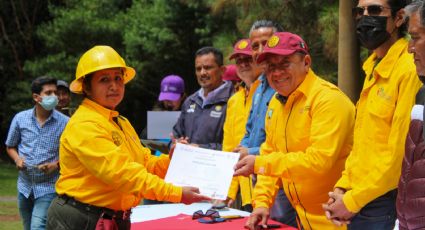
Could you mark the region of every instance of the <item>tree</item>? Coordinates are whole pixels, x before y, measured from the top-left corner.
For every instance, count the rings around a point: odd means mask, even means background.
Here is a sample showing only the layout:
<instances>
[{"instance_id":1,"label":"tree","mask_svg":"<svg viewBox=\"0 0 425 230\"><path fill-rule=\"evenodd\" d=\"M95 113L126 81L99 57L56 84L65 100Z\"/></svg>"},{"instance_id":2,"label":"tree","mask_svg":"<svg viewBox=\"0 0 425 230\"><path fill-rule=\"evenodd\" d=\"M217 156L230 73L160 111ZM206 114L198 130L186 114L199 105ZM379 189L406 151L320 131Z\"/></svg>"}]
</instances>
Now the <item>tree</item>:
<instances>
[{"instance_id":1,"label":"tree","mask_svg":"<svg viewBox=\"0 0 425 230\"><path fill-rule=\"evenodd\" d=\"M286 31L298 34L304 39L309 46L311 54L313 58L313 68L321 76L335 83L337 79L338 16L338 2L335 0L305 0L301 1L295 0L265 0L261 1L241 0L225 1L227 0L218 0L213 5L214 13L219 13L228 8L233 8L237 9L237 27L239 31L244 37L248 37L248 32L251 25L255 20L262 19L269 19L280 23Z\"/></svg>"},{"instance_id":2,"label":"tree","mask_svg":"<svg viewBox=\"0 0 425 230\"><path fill-rule=\"evenodd\" d=\"M43 42L45 49L25 64L25 70L34 75L45 74L70 81L74 78L75 67L81 54L93 46L99 44L109 45L113 47L121 54L128 64L136 69L137 76L126 88L126 98L117 109L130 119L138 130L142 129L145 123L147 110L152 107L158 93L161 78L168 74L180 74L185 79L190 92L198 87L194 75L194 54L197 49L206 45L214 45L215 35L222 31L234 30L235 14L218 15L214 16L209 14L210 10L209 1L152 0L144 0L123 2L118 0L84 0L80 1L68 0L60 4L50 4L48 9L53 18L37 28L37 34ZM228 46L232 45L229 41Z\"/></svg>"},{"instance_id":3,"label":"tree","mask_svg":"<svg viewBox=\"0 0 425 230\"><path fill-rule=\"evenodd\" d=\"M38 25L49 18L46 1L38 0L27 1L23 0L0 0L0 81L0 95L1 99L0 106L0 139L5 141L10 122L15 113L31 106L30 82L32 78L24 70L24 64L26 60L35 56L42 48L39 41L35 36L35 31ZM5 154L1 154L1 159L9 159ZM1 145L0 151L5 153L4 145Z\"/></svg>"}]
</instances>

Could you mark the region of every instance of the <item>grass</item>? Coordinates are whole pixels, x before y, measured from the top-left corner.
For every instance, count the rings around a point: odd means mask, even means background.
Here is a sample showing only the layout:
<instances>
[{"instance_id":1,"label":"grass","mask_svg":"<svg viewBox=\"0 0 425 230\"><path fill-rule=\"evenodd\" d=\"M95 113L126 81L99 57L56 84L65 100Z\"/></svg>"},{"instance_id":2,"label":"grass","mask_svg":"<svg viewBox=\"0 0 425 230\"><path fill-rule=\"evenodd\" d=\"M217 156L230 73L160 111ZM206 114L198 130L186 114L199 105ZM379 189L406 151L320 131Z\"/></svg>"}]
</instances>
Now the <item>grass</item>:
<instances>
[{"instance_id":1,"label":"grass","mask_svg":"<svg viewBox=\"0 0 425 230\"><path fill-rule=\"evenodd\" d=\"M0 196L16 196L17 194L17 189L16 184L17 180L18 172L15 166L14 165L1 162L0 165Z\"/></svg>"},{"instance_id":2,"label":"grass","mask_svg":"<svg viewBox=\"0 0 425 230\"><path fill-rule=\"evenodd\" d=\"M0 223L0 230L19 230L23 229L22 223L19 218L19 211L18 211L16 198L17 192L16 182L17 180L18 172L14 165L5 163L0 161Z\"/></svg>"}]
</instances>

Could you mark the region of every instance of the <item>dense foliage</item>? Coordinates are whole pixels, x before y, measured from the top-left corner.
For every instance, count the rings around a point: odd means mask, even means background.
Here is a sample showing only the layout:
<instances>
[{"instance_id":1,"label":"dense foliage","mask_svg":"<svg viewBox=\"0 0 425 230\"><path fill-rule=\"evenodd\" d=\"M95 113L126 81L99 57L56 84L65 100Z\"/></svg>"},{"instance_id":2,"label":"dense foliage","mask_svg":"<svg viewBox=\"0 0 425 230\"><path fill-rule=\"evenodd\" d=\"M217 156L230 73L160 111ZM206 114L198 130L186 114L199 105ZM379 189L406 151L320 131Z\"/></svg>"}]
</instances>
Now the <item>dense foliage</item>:
<instances>
[{"instance_id":1,"label":"dense foliage","mask_svg":"<svg viewBox=\"0 0 425 230\"><path fill-rule=\"evenodd\" d=\"M133 123L137 130L141 130L146 122L146 111L150 109L155 101L159 90L159 83L162 77L168 74L179 74L186 80L188 92L192 92L198 88L194 75L193 60L194 51L203 46L212 45L223 50L226 56L231 52L233 44L237 39L248 36L248 32L252 22L258 19L270 19L280 22L286 30L300 34L310 46L315 71L325 78L335 82L337 70L337 41L338 5L336 0L263 0L259 1L251 0L118 0L69 0L53 1L31 0L0 0L0 94L2 98L0 106L0 137L4 142L11 119L16 112L31 107L31 96L29 88L31 80L40 75L47 75L69 81L73 80L76 65L81 54L96 44L103 44L113 46L137 72L137 78L126 86L126 98L118 109ZM79 99L75 97L74 105Z\"/></svg>"}]
</instances>

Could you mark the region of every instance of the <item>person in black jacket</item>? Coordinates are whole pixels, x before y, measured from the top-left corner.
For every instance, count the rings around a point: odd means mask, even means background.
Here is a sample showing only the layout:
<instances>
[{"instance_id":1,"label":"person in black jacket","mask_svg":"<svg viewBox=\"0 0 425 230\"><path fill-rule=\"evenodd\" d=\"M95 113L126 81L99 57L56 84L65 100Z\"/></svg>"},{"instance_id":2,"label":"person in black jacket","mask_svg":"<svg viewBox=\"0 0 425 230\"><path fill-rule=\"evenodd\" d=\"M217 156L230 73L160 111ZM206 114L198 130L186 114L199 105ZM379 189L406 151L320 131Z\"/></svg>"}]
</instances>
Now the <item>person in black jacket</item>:
<instances>
[{"instance_id":1,"label":"person in black jacket","mask_svg":"<svg viewBox=\"0 0 425 230\"><path fill-rule=\"evenodd\" d=\"M188 97L183 104L180 117L173 128L173 138L172 143L178 142L190 144L204 148L222 150L223 132L223 127L225 119L228 100L233 93L233 86L231 82L222 80L222 75L225 70L223 63L223 55L221 51L213 47L203 47L196 52L195 57L195 73L199 84L201 88L193 94Z\"/></svg>"}]
</instances>

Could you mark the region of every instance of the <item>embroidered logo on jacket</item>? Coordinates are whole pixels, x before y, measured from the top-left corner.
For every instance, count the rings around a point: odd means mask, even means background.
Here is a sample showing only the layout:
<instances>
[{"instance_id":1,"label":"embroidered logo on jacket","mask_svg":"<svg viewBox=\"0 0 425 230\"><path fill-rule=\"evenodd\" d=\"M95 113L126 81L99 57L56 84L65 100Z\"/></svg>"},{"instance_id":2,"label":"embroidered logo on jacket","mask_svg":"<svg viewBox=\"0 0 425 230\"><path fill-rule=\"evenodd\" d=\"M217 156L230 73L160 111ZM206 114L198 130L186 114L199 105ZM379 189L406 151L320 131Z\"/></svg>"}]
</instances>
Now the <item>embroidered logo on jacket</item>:
<instances>
[{"instance_id":1,"label":"embroidered logo on jacket","mask_svg":"<svg viewBox=\"0 0 425 230\"><path fill-rule=\"evenodd\" d=\"M302 114L303 112L307 112L310 111L311 107L312 106L309 105L305 106L299 110L299 113Z\"/></svg>"},{"instance_id":2,"label":"embroidered logo on jacket","mask_svg":"<svg viewBox=\"0 0 425 230\"><path fill-rule=\"evenodd\" d=\"M377 96L387 101L391 101L391 99L392 97L386 93L383 87L379 87L377 91Z\"/></svg>"},{"instance_id":3,"label":"embroidered logo on jacket","mask_svg":"<svg viewBox=\"0 0 425 230\"><path fill-rule=\"evenodd\" d=\"M193 113L195 111L196 105L197 104L191 104L189 107L189 109L187 109L187 113Z\"/></svg>"},{"instance_id":4,"label":"embroidered logo on jacket","mask_svg":"<svg viewBox=\"0 0 425 230\"><path fill-rule=\"evenodd\" d=\"M122 139L118 132L114 131L112 131L112 138L114 142L115 145L120 146L122 142Z\"/></svg>"}]
</instances>

